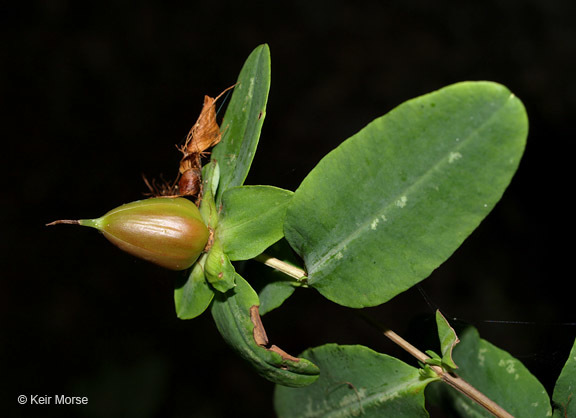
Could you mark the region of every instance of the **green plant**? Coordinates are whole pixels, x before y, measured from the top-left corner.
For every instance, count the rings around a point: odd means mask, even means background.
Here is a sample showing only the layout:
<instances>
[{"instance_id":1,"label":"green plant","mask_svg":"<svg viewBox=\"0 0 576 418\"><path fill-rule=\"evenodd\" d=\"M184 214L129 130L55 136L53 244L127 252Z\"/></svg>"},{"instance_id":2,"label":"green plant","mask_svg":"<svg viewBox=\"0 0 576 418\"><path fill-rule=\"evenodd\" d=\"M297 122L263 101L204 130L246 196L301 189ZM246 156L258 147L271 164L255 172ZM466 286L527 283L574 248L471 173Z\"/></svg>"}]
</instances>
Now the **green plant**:
<instances>
[{"instance_id":1,"label":"green plant","mask_svg":"<svg viewBox=\"0 0 576 418\"><path fill-rule=\"evenodd\" d=\"M437 312L437 324L441 353L421 352L392 331L377 324L385 335L405 349L419 361L419 368L362 346L341 346L333 344L312 348L295 358L269 342L259 317L282 304L298 288L313 288L333 302L353 309L380 305L426 278L456 250L499 201L521 161L527 134L527 117L522 103L502 85L490 82L462 82L406 102L377 119L333 150L312 170L295 192L268 186L243 186L255 153L265 115L270 81L270 56L266 44L255 49L243 66L222 123L222 140L212 151L210 162L202 168L203 193L199 209L204 222L212 232L211 242L194 264L186 281L175 286L176 315L182 319L193 319L209 308L222 337L265 378L277 384L274 403L279 417L330 416L429 416L425 408L425 388L430 385L429 397L447 396L461 416L576 416L576 406L570 401L576 376L576 345L557 383L552 404L542 385L518 360L479 337L478 332L470 327L459 338L444 317ZM272 278L258 294L236 271L234 262L254 259L288 276L291 280Z\"/></svg>"}]
</instances>

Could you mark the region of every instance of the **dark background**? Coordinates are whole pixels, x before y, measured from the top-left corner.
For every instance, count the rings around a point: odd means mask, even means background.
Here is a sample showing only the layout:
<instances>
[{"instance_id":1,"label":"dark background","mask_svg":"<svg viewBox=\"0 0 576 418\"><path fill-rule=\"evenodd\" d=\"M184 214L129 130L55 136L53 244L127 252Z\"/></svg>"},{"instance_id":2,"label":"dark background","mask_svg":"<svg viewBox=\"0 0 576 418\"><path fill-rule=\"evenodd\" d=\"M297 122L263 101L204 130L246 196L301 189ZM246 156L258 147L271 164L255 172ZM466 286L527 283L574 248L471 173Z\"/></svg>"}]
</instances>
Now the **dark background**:
<instances>
[{"instance_id":1,"label":"dark background","mask_svg":"<svg viewBox=\"0 0 576 418\"><path fill-rule=\"evenodd\" d=\"M429 301L415 288L369 312L415 343L421 343L434 307L477 326L483 337L521 359L551 390L576 334L573 303L572 236L572 118L576 110L574 2L541 0L464 2L295 0L289 3L255 2L95 2L61 1L13 2L0 6L0 92L2 147L0 326L0 416L117 417L179 417L272 416L272 385L259 377L224 344L208 315L182 322L174 315L172 285L177 273L165 271L122 254L92 230L70 227L46 228L44 224L55 219L97 217L120 204L139 199L146 190L140 176L173 178L179 157L174 145L183 139L200 111L204 93L214 96L234 82L247 55L261 42L271 45L272 81L267 117L248 184L270 184L294 190L307 173L330 149L403 101L458 81L487 79L506 84L526 105L531 125L527 149L521 167L498 207L451 258L421 285ZM329 303L312 290L298 292L280 309L263 318L272 341L293 354L324 343L365 344L378 351L400 356L404 355L349 310ZM87 407L18 406L18 394L88 396ZM525 321L529 324L491 324L488 320Z\"/></svg>"}]
</instances>

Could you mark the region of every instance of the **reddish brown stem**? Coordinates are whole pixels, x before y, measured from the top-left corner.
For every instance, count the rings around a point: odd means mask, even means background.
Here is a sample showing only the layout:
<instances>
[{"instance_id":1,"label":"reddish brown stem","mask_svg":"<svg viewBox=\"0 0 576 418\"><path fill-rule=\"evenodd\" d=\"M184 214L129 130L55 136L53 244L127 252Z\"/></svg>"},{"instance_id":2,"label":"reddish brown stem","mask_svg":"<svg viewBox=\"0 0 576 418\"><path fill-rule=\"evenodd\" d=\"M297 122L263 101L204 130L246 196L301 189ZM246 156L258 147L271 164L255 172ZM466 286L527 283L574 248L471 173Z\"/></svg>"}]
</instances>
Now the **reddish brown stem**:
<instances>
[{"instance_id":1,"label":"reddish brown stem","mask_svg":"<svg viewBox=\"0 0 576 418\"><path fill-rule=\"evenodd\" d=\"M78 220L57 220L46 224L46 226L49 226L61 224L67 224L80 225L80 221Z\"/></svg>"}]
</instances>

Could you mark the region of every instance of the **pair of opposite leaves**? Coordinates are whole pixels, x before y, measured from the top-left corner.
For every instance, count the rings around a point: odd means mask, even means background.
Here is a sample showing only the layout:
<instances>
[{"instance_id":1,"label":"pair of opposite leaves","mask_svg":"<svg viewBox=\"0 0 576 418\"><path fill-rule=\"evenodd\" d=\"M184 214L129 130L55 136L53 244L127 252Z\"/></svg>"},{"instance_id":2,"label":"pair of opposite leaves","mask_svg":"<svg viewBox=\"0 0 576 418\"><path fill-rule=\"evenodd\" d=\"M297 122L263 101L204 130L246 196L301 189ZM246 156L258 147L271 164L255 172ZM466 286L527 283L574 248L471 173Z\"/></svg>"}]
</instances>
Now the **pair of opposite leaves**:
<instances>
[{"instance_id":1,"label":"pair of opposite leaves","mask_svg":"<svg viewBox=\"0 0 576 418\"><path fill-rule=\"evenodd\" d=\"M313 363L290 355L276 345L270 344L258 310L258 305L251 305L247 313L246 308L238 299L243 298L233 296L225 309L220 302L213 313L218 327L226 341L257 369L259 374L272 382L292 387L298 387L307 386L318 378L319 370ZM221 134L216 118L215 104L222 95L235 86L234 85L226 89L215 98L205 96L203 108L196 122L191 129L183 146L179 148L183 155L181 160L177 190L178 195L185 196L198 196L197 201L201 199L202 195L201 180L201 158L205 155L205 151L220 142ZM255 293L246 282L244 291L239 293ZM246 328L237 325L241 318L245 318ZM253 332L248 332L251 327Z\"/></svg>"}]
</instances>

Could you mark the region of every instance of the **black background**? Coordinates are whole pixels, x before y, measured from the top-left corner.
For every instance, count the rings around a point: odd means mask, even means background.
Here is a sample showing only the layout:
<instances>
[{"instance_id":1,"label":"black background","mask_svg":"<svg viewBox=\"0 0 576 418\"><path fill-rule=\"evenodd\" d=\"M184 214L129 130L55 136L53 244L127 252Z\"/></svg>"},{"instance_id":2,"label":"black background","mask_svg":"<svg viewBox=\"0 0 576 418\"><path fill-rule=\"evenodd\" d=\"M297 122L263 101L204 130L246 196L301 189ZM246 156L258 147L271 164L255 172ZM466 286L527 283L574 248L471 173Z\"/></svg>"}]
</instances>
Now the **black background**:
<instances>
[{"instance_id":1,"label":"black background","mask_svg":"<svg viewBox=\"0 0 576 418\"><path fill-rule=\"evenodd\" d=\"M258 44L269 43L272 57L272 88L260 145L247 184L269 184L293 190L323 155L371 121L405 100L462 80L493 80L504 84L523 100L531 120L528 145L518 173L499 205L462 247L421 286L429 301L415 288L368 312L425 349L424 329L433 327L430 318L435 306L478 327L483 337L521 359L550 391L571 346L576 328L562 324L576 321L571 288L572 226L572 117L576 109L574 1L531 0L469 2L296 0L289 3L256 2L60 1L14 2L0 7L0 91L2 150L0 325L0 416L177 417L272 416L273 385L260 378L223 343L208 313L192 321L180 321L174 315L172 285L177 274L140 262L118 251L92 230L70 227L46 228L44 224L57 218L94 218L121 204L141 198L145 189L141 175L173 177L180 157L174 145L182 140L200 111L204 93L214 96L234 82L245 59ZM348 309L327 302L313 290L297 292L282 308L263 318L272 341L295 355L305 348L329 342L367 345L378 351L406 357ZM17 405L17 394L88 396L89 406L79 407ZM485 320L526 321L528 325L490 323Z\"/></svg>"}]
</instances>

